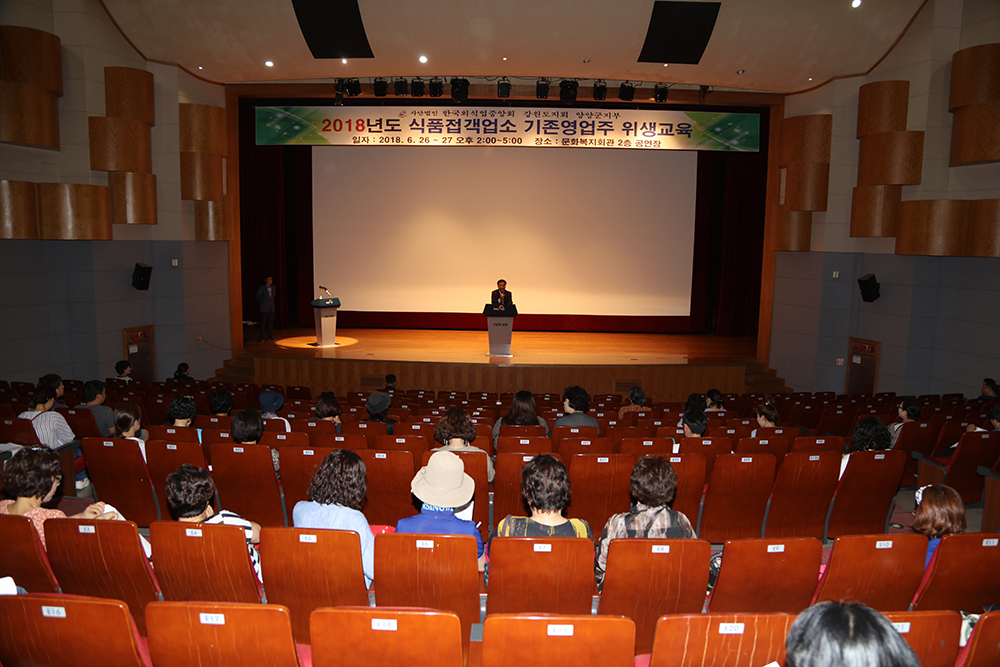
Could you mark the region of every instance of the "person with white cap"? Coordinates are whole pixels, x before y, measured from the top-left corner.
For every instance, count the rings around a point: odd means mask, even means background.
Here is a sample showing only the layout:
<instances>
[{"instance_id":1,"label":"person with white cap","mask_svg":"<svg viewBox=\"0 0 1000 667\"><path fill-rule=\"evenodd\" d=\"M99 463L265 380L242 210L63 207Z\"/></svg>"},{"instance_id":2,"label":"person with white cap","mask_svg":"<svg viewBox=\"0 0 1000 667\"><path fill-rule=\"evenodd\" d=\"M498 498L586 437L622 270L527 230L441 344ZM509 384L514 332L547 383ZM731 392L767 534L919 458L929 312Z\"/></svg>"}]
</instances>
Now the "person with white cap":
<instances>
[{"instance_id":1,"label":"person with white cap","mask_svg":"<svg viewBox=\"0 0 1000 667\"><path fill-rule=\"evenodd\" d=\"M431 455L427 465L421 468L411 482L411 492L422 504L420 514L399 520L396 527L396 533L410 533L456 535L469 535L476 539L479 572L485 568L485 551L480 532L475 522L455 516L471 508L475 489L475 482L464 470L464 464L458 455L444 450Z\"/></svg>"}]
</instances>

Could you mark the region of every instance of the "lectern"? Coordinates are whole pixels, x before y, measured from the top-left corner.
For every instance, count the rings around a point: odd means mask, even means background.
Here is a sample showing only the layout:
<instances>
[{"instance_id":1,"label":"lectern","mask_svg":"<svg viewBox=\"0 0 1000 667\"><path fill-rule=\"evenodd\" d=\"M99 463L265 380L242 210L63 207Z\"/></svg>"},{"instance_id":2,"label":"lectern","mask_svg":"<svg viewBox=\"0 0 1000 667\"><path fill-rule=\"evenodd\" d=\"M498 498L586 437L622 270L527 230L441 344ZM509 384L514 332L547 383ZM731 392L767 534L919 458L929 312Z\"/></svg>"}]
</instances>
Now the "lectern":
<instances>
[{"instance_id":1,"label":"lectern","mask_svg":"<svg viewBox=\"0 0 1000 667\"><path fill-rule=\"evenodd\" d=\"M317 347L331 347L335 346L336 336L337 311L341 304L339 298L315 298L311 303L314 309L314 316L316 329Z\"/></svg>"},{"instance_id":2,"label":"lectern","mask_svg":"<svg viewBox=\"0 0 1000 667\"><path fill-rule=\"evenodd\" d=\"M487 318L489 342L489 355L511 357L511 339L513 319L517 314L517 309L513 304L505 306L496 306L488 304L484 307L483 314Z\"/></svg>"}]
</instances>

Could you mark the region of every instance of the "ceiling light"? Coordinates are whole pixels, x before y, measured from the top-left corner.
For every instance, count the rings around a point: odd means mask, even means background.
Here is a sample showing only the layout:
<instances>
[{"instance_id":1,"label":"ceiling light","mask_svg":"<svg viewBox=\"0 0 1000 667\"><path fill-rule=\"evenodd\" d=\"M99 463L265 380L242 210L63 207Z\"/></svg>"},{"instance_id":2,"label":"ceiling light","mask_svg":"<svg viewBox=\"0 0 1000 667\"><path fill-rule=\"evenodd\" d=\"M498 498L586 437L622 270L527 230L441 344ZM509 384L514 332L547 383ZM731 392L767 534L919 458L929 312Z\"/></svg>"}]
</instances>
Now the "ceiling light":
<instances>
[{"instance_id":1,"label":"ceiling light","mask_svg":"<svg viewBox=\"0 0 1000 667\"><path fill-rule=\"evenodd\" d=\"M421 55L418 60L422 63L426 63L427 62L427 58L425 55Z\"/></svg>"},{"instance_id":2,"label":"ceiling light","mask_svg":"<svg viewBox=\"0 0 1000 667\"><path fill-rule=\"evenodd\" d=\"M274 63L271 61L269 60L264 62L265 66L270 67L272 67Z\"/></svg>"},{"instance_id":3,"label":"ceiling light","mask_svg":"<svg viewBox=\"0 0 1000 667\"><path fill-rule=\"evenodd\" d=\"M862 0L852 0L851 6L854 8L858 8L862 4Z\"/></svg>"},{"instance_id":4,"label":"ceiling light","mask_svg":"<svg viewBox=\"0 0 1000 667\"><path fill-rule=\"evenodd\" d=\"M664 63L663 66L666 67L670 64L667 63Z\"/></svg>"},{"instance_id":5,"label":"ceiling light","mask_svg":"<svg viewBox=\"0 0 1000 667\"><path fill-rule=\"evenodd\" d=\"M654 86L654 100L659 103L667 102L668 94L668 88L665 84L661 83Z\"/></svg>"},{"instance_id":6,"label":"ceiling light","mask_svg":"<svg viewBox=\"0 0 1000 667\"><path fill-rule=\"evenodd\" d=\"M618 96L621 101L632 101L634 98L634 94L635 86L628 81L624 81L620 86Z\"/></svg>"},{"instance_id":7,"label":"ceiling light","mask_svg":"<svg viewBox=\"0 0 1000 667\"><path fill-rule=\"evenodd\" d=\"M537 80L536 85L536 99L547 99L548 97L549 82L547 78L542 77Z\"/></svg>"},{"instance_id":8,"label":"ceiling light","mask_svg":"<svg viewBox=\"0 0 1000 667\"><path fill-rule=\"evenodd\" d=\"M808 79L809 81L813 81L813 77L809 77Z\"/></svg>"},{"instance_id":9,"label":"ceiling light","mask_svg":"<svg viewBox=\"0 0 1000 667\"><path fill-rule=\"evenodd\" d=\"M394 96L407 96L407 83L406 79L401 77L394 80Z\"/></svg>"},{"instance_id":10,"label":"ceiling light","mask_svg":"<svg viewBox=\"0 0 1000 667\"><path fill-rule=\"evenodd\" d=\"M510 97L511 91L511 84L506 77L502 77L497 84L497 94L498 98L506 98Z\"/></svg>"},{"instance_id":11,"label":"ceiling light","mask_svg":"<svg viewBox=\"0 0 1000 667\"><path fill-rule=\"evenodd\" d=\"M505 56L501 58L503 59L501 60L506 61L507 59L507 57Z\"/></svg>"},{"instance_id":12,"label":"ceiling light","mask_svg":"<svg viewBox=\"0 0 1000 667\"><path fill-rule=\"evenodd\" d=\"M411 96L416 97L422 97L424 93L425 86L423 81L419 77L413 79L410 86L411 92Z\"/></svg>"},{"instance_id":13,"label":"ceiling light","mask_svg":"<svg viewBox=\"0 0 1000 667\"><path fill-rule=\"evenodd\" d=\"M586 58L582 60L584 64L588 64L590 63L590 59L589 58Z\"/></svg>"},{"instance_id":14,"label":"ceiling light","mask_svg":"<svg viewBox=\"0 0 1000 667\"><path fill-rule=\"evenodd\" d=\"M577 100L578 81L565 79L560 82L560 100L566 104L572 104Z\"/></svg>"},{"instance_id":15,"label":"ceiling light","mask_svg":"<svg viewBox=\"0 0 1000 667\"><path fill-rule=\"evenodd\" d=\"M468 100L470 83L468 79L462 78L453 78L451 81L451 98L456 101L460 102L464 102Z\"/></svg>"},{"instance_id":16,"label":"ceiling light","mask_svg":"<svg viewBox=\"0 0 1000 667\"><path fill-rule=\"evenodd\" d=\"M736 73L739 75L741 75L745 73L745 71L744 69L740 69L739 71L738 69Z\"/></svg>"},{"instance_id":17,"label":"ceiling light","mask_svg":"<svg viewBox=\"0 0 1000 667\"><path fill-rule=\"evenodd\" d=\"M346 58L342 58L342 64L347 64L347 60Z\"/></svg>"},{"instance_id":18,"label":"ceiling light","mask_svg":"<svg viewBox=\"0 0 1000 667\"><path fill-rule=\"evenodd\" d=\"M200 70L203 70L203 66L198 66L199 71Z\"/></svg>"},{"instance_id":19,"label":"ceiling light","mask_svg":"<svg viewBox=\"0 0 1000 667\"><path fill-rule=\"evenodd\" d=\"M602 101L606 99L607 90L607 86L604 80L595 80L593 88L593 99L598 101Z\"/></svg>"},{"instance_id":20,"label":"ceiling light","mask_svg":"<svg viewBox=\"0 0 1000 667\"><path fill-rule=\"evenodd\" d=\"M443 82L435 76L429 83L429 97L441 97L443 94Z\"/></svg>"},{"instance_id":21,"label":"ceiling light","mask_svg":"<svg viewBox=\"0 0 1000 667\"><path fill-rule=\"evenodd\" d=\"M361 94L361 86L358 78L350 78L346 80L346 90L348 95L352 97L357 96Z\"/></svg>"}]
</instances>

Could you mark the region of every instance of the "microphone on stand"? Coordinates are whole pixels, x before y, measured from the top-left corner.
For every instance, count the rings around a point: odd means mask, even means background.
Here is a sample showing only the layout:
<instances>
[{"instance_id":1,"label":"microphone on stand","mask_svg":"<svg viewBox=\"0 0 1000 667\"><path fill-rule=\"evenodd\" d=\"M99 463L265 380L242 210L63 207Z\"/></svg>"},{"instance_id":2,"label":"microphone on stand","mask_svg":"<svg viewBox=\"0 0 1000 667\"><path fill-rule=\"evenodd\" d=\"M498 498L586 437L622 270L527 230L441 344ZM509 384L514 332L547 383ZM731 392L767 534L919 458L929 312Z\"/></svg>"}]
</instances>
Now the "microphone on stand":
<instances>
[{"instance_id":1,"label":"microphone on stand","mask_svg":"<svg viewBox=\"0 0 1000 667\"><path fill-rule=\"evenodd\" d=\"M318 285L319 288L324 290L327 294L329 296L332 298L332 295L327 288L321 285Z\"/></svg>"}]
</instances>

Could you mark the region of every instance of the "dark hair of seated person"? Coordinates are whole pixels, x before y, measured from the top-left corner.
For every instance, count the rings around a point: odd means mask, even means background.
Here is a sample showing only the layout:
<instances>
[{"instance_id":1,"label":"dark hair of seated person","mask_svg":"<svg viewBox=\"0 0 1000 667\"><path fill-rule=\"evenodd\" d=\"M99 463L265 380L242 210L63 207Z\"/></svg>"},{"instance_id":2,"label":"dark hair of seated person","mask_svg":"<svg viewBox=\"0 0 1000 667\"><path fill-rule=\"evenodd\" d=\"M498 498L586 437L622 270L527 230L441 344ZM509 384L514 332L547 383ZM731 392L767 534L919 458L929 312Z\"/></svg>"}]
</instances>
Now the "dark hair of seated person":
<instances>
[{"instance_id":1,"label":"dark hair of seated person","mask_svg":"<svg viewBox=\"0 0 1000 667\"><path fill-rule=\"evenodd\" d=\"M114 424L113 437L118 438L124 437L123 434L129 431L137 422L141 423L142 411L138 404L128 401L122 401L114 408Z\"/></svg>"},{"instance_id":2,"label":"dark hair of seated person","mask_svg":"<svg viewBox=\"0 0 1000 667\"><path fill-rule=\"evenodd\" d=\"M337 449L327 455L320 464L308 488L308 497L314 502L327 505L335 504L360 511L364 508L366 496L366 467L362 459L353 450Z\"/></svg>"},{"instance_id":3,"label":"dark hair of seated person","mask_svg":"<svg viewBox=\"0 0 1000 667\"><path fill-rule=\"evenodd\" d=\"M944 485L931 485L922 489L920 503L915 511L912 527L915 532L925 535L929 539L936 539L950 534L965 533L967 526L965 507L960 495L955 489Z\"/></svg>"},{"instance_id":4,"label":"dark hair of seated person","mask_svg":"<svg viewBox=\"0 0 1000 667\"><path fill-rule=\"evenodd\" d=\"M230 430L231 435L235 443L254 443L258 442L264 431L263 421L259 413L251 409L246 409L234 416L231 423Z\"/></svg>"},{"instance_id":5,"label":"dark hair of seated person","mask_svg":"<svg viewBox=\"0 0 1000 667\"><path fill-rule=\"evenodd\" d=\"M755 406L755 414L776 426L780 426L780 414L778 409L771 397L765 397L765 400Z\"/></svg>"},{"instance_id":6,"label":"dark hair of seated person","mask_svg":"<svg viewBox=\"0 0 1000 667\"><path fill-rule=\"evenodd\" d=\"M568 401L569 405L573 410L581 412L588 412L590 397L584 388L575 385L565 389L563 395L564 400Z\"/></svg>"},{"instance_id":7,"label":"dark hair of seated person","mask_svg":"<svg viewBox=\"0 0 1000 667\"><path fill-rule=\"evenodd\" d=\"M724 398L721 392L717 389L710 389L706 394L706 398L710 401L710 405L708 407L724 408Z\"/></svg>"},{"instance_id":8,"label":"dark hair of seated person","mask_svg":"<svg viewBox=\"0 0 1000 667\"><path fill-rule=\"evenodd\" d=\"M707 417L704 410L688 410L683 414L682 423L687 426L694 435L700 436L704 434L707 428Z\"/></svg>"},{"instance_id":9,"label":"dark hair of seated person","mask_svg":"<svg viewBox=\"0 0 1000 667\"><path fill-rule=\"evenodd\" d=\"M646 456L639 459L633 468L631 475L630 489L632 501L650 507L667 506L674 498L677 485L677 474L670 462L662 456L650 457Z\"/></svg>"},{"instance_id":10,"label":"dark hair of seated person","mask_svg":"<svg viewBox=\"0 0 1000 667\"><path fill-rule=\"evenodd\" d=\"M45 498L52 488L53 481L61 477L61 463L58 455L48 447L24 447L17 451L7 463L2 474L6 494L18 498Z\"/></svg>"},{"instance_id":11,"label":"dark hair of seated person","mask_svg":"<svg viewBox=\"0 0 1000 667\"><path fill-rule=\"evenodd\" d=\"M501 425L538 425L538 421L534 397L530 391L521 390L515 393L512 398L510 410L501 419Z\"/></svg>"},{"instance_id":12,"label":"dark hair of seated person","mask_svg":"<svg viewBox=\"0 0 1000 667\"><path fill-rule=\"evenodd\" d=\"M879 417L871 416L858 421L854 428L854 432L851 441L850 452L871 451L883 451L891 448L891 435L886 425Z\"/></svg>"},{"instance_id":13,"label":"dark hair of seated person","mask_svg":"<svg viewBox=\"0 0 1000 667\"><path fill-rule=\"evenodd\" d=\"M175 521L184 518L196 517L205 511L214 494L214 483L209 473L204 469L188 464L182 464L177 471L167 476L166 483L166 499L170 515Z\"/></svg>"},{"instance_id":14,"label":"dark hair of seated person","mask_svg":"<svg viewBox=\"0 0 1000 667\"><path fill-rule=\"evenodd\" d=\"M529 513L533 510L542 512L561 511L568 507L571 499L571 489L567 469L560 461L551 455L541 454L534 456L521 470L521 491L523 501Z\"/></svg>"},{"instance_id":15,"label":"dark hair of seated person","mask_svg":"<svg viewBox=\"0 0 1000 667\"><path fill-rule=\"evenodd\" d=\"M632 386L627 394L631 405L644 406L646 402L646 398L644 390L638 386Z\"/></svg>"},{"instance_id":16,"label":"dark hair of seated person","mask_svg":"<svg viewBox=\"0 0 1000 667\"><path fill-rule=\"evenodd\" d=\"M918 420L922 411L922 407L919 401L915 398L911 397L906 397L900 403L899 408L906 412L907 418L910 420Z\"/></svg>"},{"instance_id":17,"label":"dark hair of seated person","mask_svg":"<svg viewBox=\"0 0 1000 667\"><path fill-rule=\"evenodd\" d=\"M197 415L197 408L193 397L189 396L176 396L169 405L167 411L168 425L173 425L175 420L182 419L194 420Z\"/></svg>"},{"instance_id":18,"label":"dark hair of seated person","mask_svg":"<svg viewBox=\"0 0 1000 667\"><path fill-rule=\"evenodd\" d=\"M317 419L325 419L342 416L342 408L334 392L321 392L317 398L315 406L315 415Z\"/></svg>"},{"instance_id":19,"label":"dark hair of seated person","mask_svg":"<svg viewBox=\"0 0 1000 667\"><path fill-rule=\"evenodd\" d=\"M82 396L84 403L89 403L95 400L104 390L105 384L99 380L92 380L85 383Z\"/></svg>"},{"instance_id":20,"label":"dark hair of seated person","mask_svg":"<svg viewBox=\"0 0 1000 667\"><path fill-rule=\"evenodd\" d=\"M887 618L869 607L859 604L828 601L816 604L801 613L792 625L786 638L786 667L920 667L920 662L913 650Z\"/></svg>"},{"instance_id":21,"label":"dark hair of seated person","mask_svg":"<svg viewBox=\"0 0 1000 667\"><path fill-rule=\"evenodd\" d=\"M31 407L34 408L40 405L45 405L50 400L54 400L56 397L56 389L50 385L46 384L36 386L31 397Z\"/></svg>"},{"instance_id":22,"label":"dark hair of seated person","mask_svg":"<svg viewBox=\"0 0 1000 667\"><path fill-rule=\"evenodd\" d=\"M225 389L219 389L211 394L209 398L209 409L212 415L223 415L228 416L233 407L233 398L231 392Z\"/></svg>"},{"instance_id":23,"label":"dark hair of seated person","mask_svg":"<svg viewBox=\"0 0 1000 667\"><path fill-rule=\"evenodd\" d=\"M434 440L446 446L452 438L460 438L467 443L472 442L476 437L476 431L475 426L463 408L450 408L434 428Z\"/></svg>"},{"instance_id":24,"label":"dark hair of seated person","mask_svg":"<svg viewBox=\"0 0 1000 667\"><path fill-rule=\"evenodd\" d=\"M706 407L705 397L699 393L690 393L685 404L685 412L696 410L704 411Z\"/></svg>"},{"instance_id":25,"label":"dark hair of seated person","mask_svg":"<svg viewBox=\"0 0 1000 667\"><path fill-rule=\"evenodd\" d=\"M131 363L126 360L121 360L115 364L116 373L120 376L129 368L131 367Z\"/></svg>"}]
</instances>

